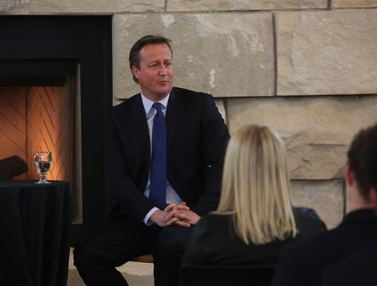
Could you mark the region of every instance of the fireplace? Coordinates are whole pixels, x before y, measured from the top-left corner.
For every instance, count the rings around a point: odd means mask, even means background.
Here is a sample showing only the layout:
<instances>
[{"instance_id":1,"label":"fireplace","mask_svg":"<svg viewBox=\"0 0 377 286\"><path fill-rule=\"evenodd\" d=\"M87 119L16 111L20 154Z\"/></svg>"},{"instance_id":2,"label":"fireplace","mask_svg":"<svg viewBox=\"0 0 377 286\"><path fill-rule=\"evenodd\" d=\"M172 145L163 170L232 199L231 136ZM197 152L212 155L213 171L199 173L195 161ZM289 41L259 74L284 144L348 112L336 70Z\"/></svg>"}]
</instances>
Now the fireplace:
<instances>
[{"instance_id":1,"label":"fireplace","mask_svg":"<svg viewBox=\"0 0 377 286\"><path fill-rule=\"evenodd\" d=\"M111 200L107 192L104 167L104 120L106 112L112 103L112 71L111 16L0 16L0 104L0 159L17 154L28 163L29 171L14 179L38 179L32 160L32 153L36 151L51 151L53 156L53 164L47 178L51 180L63 180L71 182L73 219L72 246L80 243L88 232L106 216Z\"/></svg>"},{"instance_id":2,"label":"fireplace","mask_svg":"<svg viewBox=\"0 0 377 286\"><path fill-rule=\"evenodd\" d=\"M0 160L12 156L17 155L27 163L28 171L14 178L24 180L39 180L39 175L34 167L33 158L33 151L48 151L52 153L52 164L46 180L56 180L67 181L71 182L72 200L72 221L77 224L82 222L82 201L81 148L80 83L79 64L71 60L2 60L0 64L7 74L0 78Z\"/></svg>"}]
</instances>

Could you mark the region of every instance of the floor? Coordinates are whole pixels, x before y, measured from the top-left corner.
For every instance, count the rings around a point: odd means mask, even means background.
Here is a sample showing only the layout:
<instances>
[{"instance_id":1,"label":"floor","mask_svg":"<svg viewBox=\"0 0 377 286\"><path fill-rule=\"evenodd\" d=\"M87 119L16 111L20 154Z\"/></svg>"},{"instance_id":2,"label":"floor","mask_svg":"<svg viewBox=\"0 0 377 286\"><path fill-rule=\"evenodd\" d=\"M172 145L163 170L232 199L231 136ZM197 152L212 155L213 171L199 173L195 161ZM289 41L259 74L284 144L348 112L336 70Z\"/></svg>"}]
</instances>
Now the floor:
<instances>
[{"instance_id":1,"label":"floor","mask_svg":"<svg viewBox=\"0 0 377 286\"><path fill-rule=\"evenodd\" d=\"M123 274L127 281L130 286L154 286L153 273L153 263L129 262L124 265L116 269ZM78 273L77 269L73 264L73 259L72 252L72 248L70 254L68 279L67 286L85 286L85 284Z\"/></svg>"}]
</instances>

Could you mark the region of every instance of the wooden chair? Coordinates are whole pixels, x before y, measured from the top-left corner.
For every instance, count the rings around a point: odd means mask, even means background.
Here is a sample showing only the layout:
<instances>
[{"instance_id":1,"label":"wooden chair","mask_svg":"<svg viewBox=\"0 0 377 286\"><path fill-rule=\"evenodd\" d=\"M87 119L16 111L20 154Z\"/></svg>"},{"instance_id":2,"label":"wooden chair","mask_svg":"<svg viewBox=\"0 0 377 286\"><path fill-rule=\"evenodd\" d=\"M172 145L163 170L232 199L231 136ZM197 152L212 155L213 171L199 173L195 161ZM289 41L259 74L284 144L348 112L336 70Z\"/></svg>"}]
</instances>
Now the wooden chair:
<instances>
[{"instance_id":1,"label":"wooden chair","mask_svg":"<svg viewBox=\"0 0 377 286\"><path fill-rule=\"evenodd\" d=\"M153 260L152 254L145 254L147 255L143 255L135 258L130 261L136 262L151 263L153 263L154 259Z\"/></svg>"},{"instance_id":2,"label":"wooden chair","mask_svg":"<svg viewBox=\"0 0 377 286\"><path fill-rule=\"evenodd\" d=\"M181 269L180 286L209 286L207 285L225 286L234 285L241 286L245 285L250 286L269 286L272 280L275 268L275 265L262 265L260 266L190 266L192 267L184 266Z\"/></svg>"}]
</instances>

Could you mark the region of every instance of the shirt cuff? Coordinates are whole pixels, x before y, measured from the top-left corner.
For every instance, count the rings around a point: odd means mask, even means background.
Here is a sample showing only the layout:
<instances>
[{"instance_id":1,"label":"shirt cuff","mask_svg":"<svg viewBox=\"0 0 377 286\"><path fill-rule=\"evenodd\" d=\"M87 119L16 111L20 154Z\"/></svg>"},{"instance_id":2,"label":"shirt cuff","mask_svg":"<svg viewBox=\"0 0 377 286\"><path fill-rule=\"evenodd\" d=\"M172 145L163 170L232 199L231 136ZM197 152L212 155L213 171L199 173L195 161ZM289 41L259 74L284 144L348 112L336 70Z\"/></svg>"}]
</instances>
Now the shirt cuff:
<instances>
[{"instance_id":1,"label":"shirt cuff","mask_svg":"<svg viewBox=\"0 0 377 286\"><path fill-rule=\"evenodd\" d=\"M158 210L160 210L156 207L153 208L148 212L143 221L145 225L149 226L155 223L153 223L153 222L148 219L154 214L152 213L154 213Z\"/></svg>"}]
</instances>

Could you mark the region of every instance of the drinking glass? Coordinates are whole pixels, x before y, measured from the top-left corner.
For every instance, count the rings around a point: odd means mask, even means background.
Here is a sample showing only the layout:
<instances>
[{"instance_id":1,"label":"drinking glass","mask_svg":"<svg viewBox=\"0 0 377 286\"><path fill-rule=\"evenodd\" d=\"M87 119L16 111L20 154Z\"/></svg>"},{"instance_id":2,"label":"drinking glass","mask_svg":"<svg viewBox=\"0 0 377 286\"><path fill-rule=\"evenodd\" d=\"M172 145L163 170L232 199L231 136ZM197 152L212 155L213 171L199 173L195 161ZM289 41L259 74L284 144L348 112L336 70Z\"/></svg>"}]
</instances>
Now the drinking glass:
<instances>
[{"instance_id":1,"label":"drinking glass","mask_svg":"<svg viewBox=\"0 0 377 286\"><path fill-rule=\"evenodd\" d=\"M47 181L45 177L49 170L51 166L51 161L52 157L51 156L51 152L34 152L34 164L38 173L39 175L40 173L40 180L35 184L48 184L51 183Z\"/></svg>"}]
</instances>

